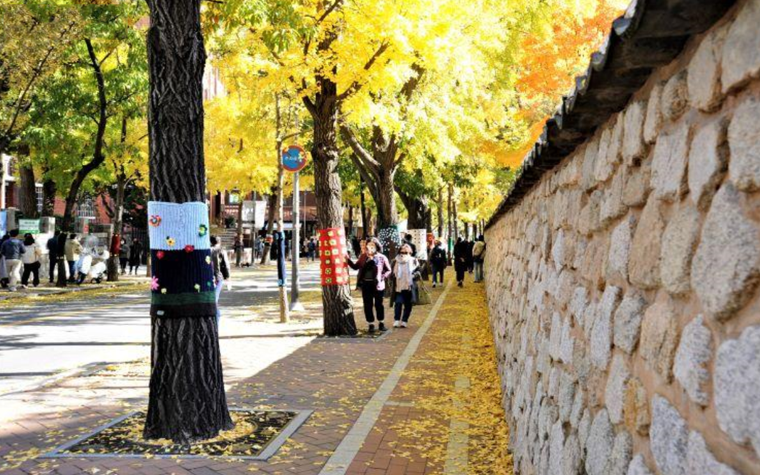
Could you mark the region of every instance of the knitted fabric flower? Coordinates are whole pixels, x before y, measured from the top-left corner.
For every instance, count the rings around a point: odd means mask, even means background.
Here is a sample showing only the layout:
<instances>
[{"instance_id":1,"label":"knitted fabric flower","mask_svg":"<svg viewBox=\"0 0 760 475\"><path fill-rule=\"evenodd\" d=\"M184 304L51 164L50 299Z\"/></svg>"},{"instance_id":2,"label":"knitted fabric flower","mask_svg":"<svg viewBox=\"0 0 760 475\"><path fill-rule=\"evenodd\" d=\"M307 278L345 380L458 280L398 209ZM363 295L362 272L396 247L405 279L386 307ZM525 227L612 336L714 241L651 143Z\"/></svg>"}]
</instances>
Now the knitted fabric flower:
<instances>
[{"instance_id":1,"label":"knitted fabric flower","mask_svg":"<svg viewBox=\"0 0 760 475\"><path fill-rule=\"evenodd\" d=\"M167 289L166 288L162 288L161 291L162 294L166 294L167 293Z\"/></svg>"},{"instance_id":2,"label":"knitted fabric flower","mask_svg":"<svg viewBox=\"0 0 760 475\"><path fill-rule=\"evenodd\" d=\"M158 278L154 276L151 281L151 290L154 291L158 290L159 288L159 283Z\"/></svg>"},{"instance_id":3,"label":"knitted fabric flower","mask_svg":"<svg viewBox=\"0 0 760 475\"><path fill-rule=\"evenodd\" d=\"M159 259L163 259L165 255L164 251L159 251L161 250L157 251L156 256Z\"/></svg>"},{"instance_id":4,"label":"knitted fabric flower","mask_svg":"<svg viewBox=\"0 0 760 475\"><path fill-rule=\"evenodd\" d=\"M205 262L210 265L212 264L212 261L210 256L206 256L205 258Z\"/></svg>"},{"instance_id":5,"label":"knitted fabric flower","mask_svg":"<svg viewBox=\"0 0 760 475\"><path fill-rule=\"evenodd\" d=\"M172 247L176 244L176 240L173 238L169 236L166 237L166 242L168 246Z\"/></svg>"},{"instance_id":6,"label":"knitted fabric flower","mask_svg":"<svg viewBox=\"0 0 760 475\"><path fill-rule=\"evenodd\" d=\"M195 284L194 287L197 292L200 292L201 291L201 287L200 284Z\"/></svg>"},{"instance_id":7,"label":"knitted fabric flower","mask_svg":"<svg viewBox=\"0 0 760 475\"><path fill-rule=\"evenodd\" d=\"M208 232L208 226L204 224L200 224L199 227L198 233L199 237L201 237L205 236Z\"/></svg>"},{"instance_id":8,"label":"knitted fabric flower","mask_svg":"<svg viewBox=\"0 0 760 475\"><path fill-rule=\"evenodd\" d=\"M192 253L195 249L193 245L189 245L189 244L184 247L184 251L187 253Z\"/></svg>"},{"instance_id":9,"label":"knitted fabric flower","mask_svg":"<svg viewBox=\"0 0 760 475\"><path fill-rule=\"evenodd\" d=\"M161 217L158 215L151 215L149 218L149 225L154 227L158 227L161 223Z\"/></svg>"}]
</instances>

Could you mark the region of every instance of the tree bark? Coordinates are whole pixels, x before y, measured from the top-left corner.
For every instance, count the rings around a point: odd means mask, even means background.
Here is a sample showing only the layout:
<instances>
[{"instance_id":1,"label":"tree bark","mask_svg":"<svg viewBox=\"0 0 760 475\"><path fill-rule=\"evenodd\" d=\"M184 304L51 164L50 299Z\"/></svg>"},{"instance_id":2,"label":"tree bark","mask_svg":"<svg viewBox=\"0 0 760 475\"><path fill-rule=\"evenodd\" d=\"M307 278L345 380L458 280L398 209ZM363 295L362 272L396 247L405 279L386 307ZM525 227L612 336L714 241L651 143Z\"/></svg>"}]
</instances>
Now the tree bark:
<instances>
[{"instance_id":1,"label":"tree bark","mask_svg":"<svg viewBox=\"0 0 760 475\"><path fill-rule=\"evenodd\" d=\"M243 248L243 203L244 199L242 191L239 198L238 209L238 213L236 234L236 238L239 244L236 248L235 255L236 267L241 267L242 257L244 249Z\"/></svg>"},{"instance_id":2,"label":"tree bark","mask_svg":"<svg viewBox=\"0 0 760 475\"><path fill-rule=\"evenodd\" d=\"M349 235L353 235L354 219L354 207L350 205L348 207L348 219L347 228L348 230L346 234Z\"/></svg>"},{"instance_id":3,"label":"tree bark","mask_svg":"<svg viewBox=\"0 0 760 475\"><path fill-rule=\"evenodd\" d=\"M396 190L405 206L407 210L408 218L408 229L425 229L429 231L431 230L432 213L429 204L429 199L425 196L416 197L403 192L403 190L397 188Z\"/></svg>"},{"instance_id":4,"label":"tree bark","mask_svg":"<svg viewBox=\"0 0 760 475\"><path fill-rule=\"evenodd\" d=\"M150 81L149 114L150 187L152 200L179 203L205 201L205 175L203 145L203 121L202 78L206 57L200 23L200 0L148 0L150 11L150 28L148 34L148 54ZM197 317L152 317L152 342L150 392L144 437L148 439L165 438L183 444L215 437L220 431L233 427L226 401L216 319L214 314Z\"/></svg>"},{"instance_id":5,"label":"tree bark","mask_svg":"<svg viewBox=\"0 0 760 475\"><path fill-rule=\"evenodd\" d=\"M43 192L42 215L47 217L54 216L55 199L57 191L57 187L55 181L47 178L43 182Z\"/></svg>"},{"instance_id":6,"label":"tree bark","mask_svg":"<svg viewBox=\"0 0 760 475\"><path fill-rule=\"evenodd\" d=\"M125 197L127 181L126 177L122 174L117 174L117 188L114 206L113 227L113 234L117 239L121 239L123 227L123 220ZM119 281L119 257L118 253L112 253L109 257L107 265L107 280L110 282Z\"/></svg>"},{"instance_id":7,"label":"tree bark","mask_svg":"<svg viewBox=\"0 0 760 475\"><path fill-rule=\"evenodd\" d=\"M20 180L19 195L19 204L20 210L24 217L33 219L40 217L37 208L37 196L34 169L29 165L22 165L19 169Z\"/></svg>"},{"instance_id":8,"label":"tree bark","mask_svg":"<svg viewBox=\"0 0 760 475\"><path fill-rule=\"evenodd\" d=\"M277 187L273 186L269 196L268 211L268 219L266 237L271 237L274 231L275 217L277 198ZM260 262L263 266L270 262L271 242L267 239L264 246Z\"/></svg>"},{"instance_id":9,"label":"tree bark","mask_svg":"<svg viewBox=\"0 0 760 475\"><path fill-rule=\"evenodd\" d=\"M360 185L360 208L362 224L362 237L366 239L369 235L369 221L367 213L364 190L364 182L361 178Z\"/></svg>"},{"instance_id":10,"label":"tree bark","mask_svg":"<svg viewBox=\"0 0 760 475\"><path fill-rule=\"evenodd\" d=\"M443 187L438 188L437 212L438 224L438 238L443 240L444 232L444 208Z\"/></svg>"},{"instance_id":11,"label":"tree bark","mask_svg":"<svg viewBox=\"0 0 760 475\"><path fill-rule=\"evenodd\" d=\"M314 121L314 135L311 153L314 164L315 194L318 223L321 229L332 228L344 230L342 208L342 188L338 170L339 151L336 137L338 106L337 85L327 77L318 78L319 90L314 101L304 96L304 102ZM329 336L352 335L358 334L353 309L353 305L349 285L330 285L322 287L324 322L324 333Z\"/></svg>"}]
</instances>

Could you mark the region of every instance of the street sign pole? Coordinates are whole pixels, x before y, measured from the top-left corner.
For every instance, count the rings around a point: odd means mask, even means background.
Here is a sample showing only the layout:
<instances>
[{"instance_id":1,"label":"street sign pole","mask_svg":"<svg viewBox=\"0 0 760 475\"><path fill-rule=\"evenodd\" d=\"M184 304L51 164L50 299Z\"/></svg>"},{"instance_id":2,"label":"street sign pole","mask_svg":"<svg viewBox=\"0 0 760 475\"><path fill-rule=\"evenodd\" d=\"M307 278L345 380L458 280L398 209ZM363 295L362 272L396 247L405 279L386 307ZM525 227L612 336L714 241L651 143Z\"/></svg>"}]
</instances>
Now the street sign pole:
<instances>
[{"instance_id":1,"label":"street sign pole","mask_svg":"<svg viewBox=\"0 0 760 475\"><path fill-rule=\"evenodd\" d=\"M302 311L304 308L299 299L300 281L299 269L300 251L300 231L299 226L300 216L300 203L299 182L300 173L295 171L293 181L293 197L292 220L293 225L291 249L292 255L291 301L290 306L290 311Z\"/></svg>"}]
</instances>

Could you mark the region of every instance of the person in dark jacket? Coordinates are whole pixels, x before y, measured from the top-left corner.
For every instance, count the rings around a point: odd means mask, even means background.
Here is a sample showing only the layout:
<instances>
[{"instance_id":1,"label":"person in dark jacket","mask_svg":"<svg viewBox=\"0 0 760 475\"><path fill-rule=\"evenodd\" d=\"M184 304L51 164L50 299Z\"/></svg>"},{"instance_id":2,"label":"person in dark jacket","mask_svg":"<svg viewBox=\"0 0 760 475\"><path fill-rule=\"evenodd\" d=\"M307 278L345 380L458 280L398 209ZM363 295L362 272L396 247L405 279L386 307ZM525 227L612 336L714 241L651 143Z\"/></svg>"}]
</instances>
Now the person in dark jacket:
<instances>
[{"instance_id":1,"label":"person in dark jacket","mask_svg":"<svg viewBox=\"0 0 760 475\"><path fill-rule=\"evenodd\" d=\"M467 258L466 256L467 264L467 271L472 274L474 270L474 263L473 254L474 244L475 244L473 240L468 240L470 241L465 240L467 247Z\"/></svg>"},{"instance_id":2,"label":"person in dark jacket","mask_svg":"<svg viewBox=\"0 0 760 475\"><path fill-rule=\"evenodd\" d=\"M454 256L456 276L457 282L459 287L463 287L464 277L468 267L468 243L461 238L458 238L454 248Z\"/></svg>"},{"instance_id":3,"label":"person in dark jacket","mask_svg":"<svg viewBox=\"0 0 760 475\"><path fill-rule=\"evenodd\" d=\"M134 270L134 275L137 275L141 263L142 253L142 245L137 238L134 238L129 250L129 274L131 275Z\"/></svg>"},{"instance_id":4,"label":"person in dark jacket","mask_svg":"<svg viewBox=\"0 0 760 475\"><path fill-rule=\"evenodd\" d=\"M53 236L47 241L46 246L47 251L48 249L49 267L49 283L53 284L55 280L55 272L57 264L59 254L58 253L58 240L60 235L60 231L56 230Z\"/></svg>"},{"instance_id":5,"label":"person in dark jacket","mask_svg":"<svg viewBox=\"0 0 760 475\"><path fill-rule=\"evenodd\" d=\"M435 242L435 247L431 250L430 261L433 271L433 287L436 287L439 282L442 286L444 282L444 273L447 263L446 249L444 249L441 241L438 238Z\"/></svg>"},{"instance_id":6,"label":"person in dark jacket","mask_svg":"<svg viewBox=\"0 0 760 475\"><path fill-rule=\"evenodd\" d=\"M213 268L215 283L215 298L217 311L216 315L218 327L221 315L219 304L219 300L225 279L226 280L230 278L230 265L227 258L226 253L222 247L221 241L216 235L210 236L211 252L211 259Z\"/></svg>"},{"instance_id":7,"label":"person in dark jacket","mask_svg":"<svg viewBox=\"0 0 760 475\"><path fill-rule=\"evenodd\" d=\"M9 288L12 292L16 291L17 285L21 279L21 270L23 266L22 257L25 253L26 249L22 241L18 237L20 230L16 229L9 232L9 239L5 240L0 247L0 253L4 257L9 281Z\"/></svg>"},{"instance_id":8,"label":"person in dark jacket","mask_svg":"<svg viewBox=\"0 0 760 475\"><path fill-rule=\"evenodd\" d=\"M130 247L128 244L126 239L121 238L120 242L119 253L118 258L119 256L119 262L121 271L121 275L126 274L126 269L129 262L130 251Z\"/></svg>"}]
</instances>

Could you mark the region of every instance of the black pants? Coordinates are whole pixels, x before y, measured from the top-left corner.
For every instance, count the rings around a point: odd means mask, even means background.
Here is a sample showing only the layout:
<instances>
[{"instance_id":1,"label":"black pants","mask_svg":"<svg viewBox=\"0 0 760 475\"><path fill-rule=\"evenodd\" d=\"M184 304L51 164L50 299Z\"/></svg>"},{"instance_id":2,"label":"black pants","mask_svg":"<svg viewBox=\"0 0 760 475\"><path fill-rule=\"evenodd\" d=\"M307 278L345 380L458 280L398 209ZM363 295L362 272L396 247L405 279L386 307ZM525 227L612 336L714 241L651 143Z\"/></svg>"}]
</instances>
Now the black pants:
<instances>
[{"instance_id":1,"label":"black pants","mask_svg":"<svg viewBox=\"0 0 760 475\"><path fill-rule=\"evenodd\" d=\"M438 283L443 284L444 282L444 273L445 265L442 264L438 265L434 264L432 266L433 271L433 275L432 280L434 284Z\"/></svg>"},{"instance_id":2,"label":"black pants","mask_svg":"<svg viewBox=\"0 0 760 475\"><path fill-rule=\"evenodd\" d=\"M404 290L397 293L394 305L394 319L397 321L401 320L405 322L408 322L412 309L412 290Z\"/></svg>"},{"instance_id":3,"label":"black pants","mask_svg":"<svg viewBox=\"0 0 760 475\"><path fill-rule=\"evenodd\" d=\"M51 284L54 283L55 279L55 273L58 261L58 257L55 255L51 253L50 255L49 253L49 281Z\"/></svg>"},{"instance_id":4,"label":"black pants","mask_svg":"<svg viewBox=\"0 0 760 475\"><path fill-rule=\"evenodd\" d=\"M41 266L40 262L36 262L31 264L24 264L23 267L22 282L21 282L24 286L28 285L30 273L33 277L33 284L35 287L39 285L39 271Z\"/></svg>"},{"instance_id":5,"label":"black pants","mask_svg":"<svg viewBox=\"0 0 760 475\"><path fill-rule=\"evenodd\" d=\"M379 322L384 321L384 311L383 300L384 292L381 290L376 290L376 286L373 282L367 284L363 284L361 288L365 316L367 323L373 323L375 320L375 314Z\"/></svg>"},{"instance_id":6,"label":"black pants","mask_svg":"<svg viewBox=\"0 0 760 475\"><path fill-rule=\"evenodd\" d=\"M129 270L130 274L134 271L134 275L137 275L138 270L139 272L140 262L138 261L130 261L129 266Z\"/></svg>"},{"instance_id":7,"label":"black pants","mask_svg":"<svg viewBox=\"0 0 760 475\"><path fill-rule=\"evenodd\" d=\"M128 262L128 258L119 257L119 261L122 275L126 273L126 269Z\"/></svg>"},{"instance_id":8,"label":"black pants","mask_svg":"<svg viewBox=\"0 0 760 475\"><path fill-rule=\"evenodd\" d=\"M456 271L456 276L457 282L463 282L467 268L466 264L462 263L462 264L458 265L455 267Z\"/></svg>"}]
</instances>

